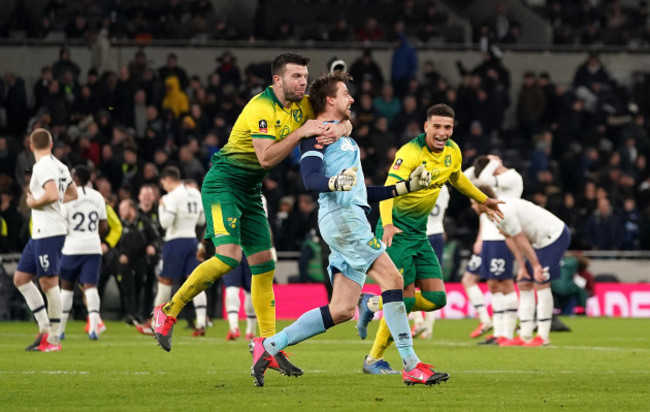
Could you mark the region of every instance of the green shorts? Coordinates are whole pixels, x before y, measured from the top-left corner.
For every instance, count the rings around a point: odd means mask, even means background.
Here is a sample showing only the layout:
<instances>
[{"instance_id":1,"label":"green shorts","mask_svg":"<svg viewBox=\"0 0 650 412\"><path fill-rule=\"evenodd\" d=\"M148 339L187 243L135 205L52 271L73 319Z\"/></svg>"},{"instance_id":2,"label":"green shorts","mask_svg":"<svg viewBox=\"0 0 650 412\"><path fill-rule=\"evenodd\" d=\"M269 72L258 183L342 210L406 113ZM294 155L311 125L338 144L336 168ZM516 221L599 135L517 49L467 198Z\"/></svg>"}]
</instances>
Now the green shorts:
<instances>
[{"instance_id":1,"label":"green shorts","mask_svg":"<svg viewBox=\"0 0 650 412\"><path fill-rule=\"evenodd\" d=\"M213 167L207 174L202 187L201 194L206 220L206 228L205 239L211 239L215 247L226 244L236 244L242 247L244 253L248 256L264 250L268 250L272 247L269 224L262 203L261 185L258 181L239 179L233 179L232 172L226 173Z\"/></svg>"},{"instance_id":2,"label":"green shorts","mask_svg":"<svg viewBox=\"0 0 650 412\"><path fill-rule=\"evenodd\" d=\"M427 238L419 239L406 239L398 233L393 239L391 246L385 250L398 269L403 276L405 286L415 283L416 280L423 279L444 279L440 263ZM376 234L377 239L381 239L384 231L377 227Z\"/></svg>"}]
</instances>

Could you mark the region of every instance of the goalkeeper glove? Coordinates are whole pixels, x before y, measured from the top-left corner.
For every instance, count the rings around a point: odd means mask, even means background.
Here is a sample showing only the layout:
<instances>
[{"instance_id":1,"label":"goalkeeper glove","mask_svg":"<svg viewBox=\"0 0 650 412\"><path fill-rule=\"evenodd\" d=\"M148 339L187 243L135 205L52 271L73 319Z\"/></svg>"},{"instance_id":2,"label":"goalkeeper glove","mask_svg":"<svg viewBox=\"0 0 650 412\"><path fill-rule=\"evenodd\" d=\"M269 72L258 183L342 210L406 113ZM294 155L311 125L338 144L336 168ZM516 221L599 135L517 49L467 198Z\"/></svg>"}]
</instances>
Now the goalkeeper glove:
<instances>
[{"instance_id":1,"label":"goalkeeper glove","mask_svg":"<svg viewBox=\"0 0 650 412\"><path fill-rule=\"evenodd\" d=\"M419 165L410 175L408 180L399 182L394 186L398 195L403 195L411 192L418 191L424 189L428 187L431 181L431 173L427 171L424 165Z\"/></svg>"},{"instance_id":2,"label":"goalkeeper glove","mask_svg":"<svg viewBox=\"0 0 650 412\"><path fill-rule=\"evenodd\" d=\"M356 173L357 175L357 167L353 167L348 169L344 169L338 174L334 176L330 177L328 184L330 191L350 191L352 187L357 184Z\"/></svg>"}]
</instances>

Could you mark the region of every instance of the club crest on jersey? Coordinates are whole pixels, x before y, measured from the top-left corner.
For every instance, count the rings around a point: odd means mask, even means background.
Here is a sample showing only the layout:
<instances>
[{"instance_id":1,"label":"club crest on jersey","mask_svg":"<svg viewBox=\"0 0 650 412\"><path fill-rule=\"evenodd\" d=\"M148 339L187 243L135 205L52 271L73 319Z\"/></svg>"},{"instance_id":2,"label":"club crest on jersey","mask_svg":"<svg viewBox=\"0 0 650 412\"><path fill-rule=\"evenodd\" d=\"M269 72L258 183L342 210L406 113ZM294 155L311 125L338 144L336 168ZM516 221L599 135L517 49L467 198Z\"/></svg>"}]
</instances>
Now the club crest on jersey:
<instances>
[{"instance_id":1,"label":"club crest on jersey","mask_svg":"<svg viewBox=\"0 0 650 412\"><path fill-rule=\"evenodd\" d=\"M302 121L303 115L302 110L299 108L295 110L292 113L294 121L299 123Z\"/></svg>"},{"instance_id":2,"label":"club crest on jersey","mask_svg":"<svg viewBox=\"0 0 650 412\"><path fill-rule=\"evenodd\" d=\"M403 162L403 159L400 158L396 160L395 163L392 168L395 170L399 170Z\"/></svg>"},{"instance_id":3,"label":"club crest on jersey","mask_svg":"<svg viewBox=\"0 0 650 412\"><path fill-rule=\"evenodd\" d=\"M268 131L268 125L266 121L266 120L261 119L258 124L259 132L262 133L267 133Z\"/></svg>"},{"instance_id":4,"label":"club crest on jersey","mask_svg":"<svg viewBox=\"0 0 650 412\"><path fill-rule=\"evenodd\" d=\"M450 155L446 155L444 162L446 167L449 167L451 164L451 157Z\"/></svg>"},{"instance_id":5,"label":"club crest on jersey","mask_svg":"<svg viewBox=\"0 0 650 412\"><path fill-rule=\"evenodd\" d=\"M236 228L237 224L237 218L230 217L226 219L228 220L227 221L228 225L229 226L234 229Z\"/></svg>"},{"instance_id":6,"label":"club crest on jersey","mask_svg":"<svg viewBox=\"0 0 650 412\"><path fill-rule=\"evenodd\" d=\"M376 250L378 250L381 248L381 244L379 242L376 238L377 237L373 237L368 243L368 245L372 248Z\"/></svg>"}]
</instances>

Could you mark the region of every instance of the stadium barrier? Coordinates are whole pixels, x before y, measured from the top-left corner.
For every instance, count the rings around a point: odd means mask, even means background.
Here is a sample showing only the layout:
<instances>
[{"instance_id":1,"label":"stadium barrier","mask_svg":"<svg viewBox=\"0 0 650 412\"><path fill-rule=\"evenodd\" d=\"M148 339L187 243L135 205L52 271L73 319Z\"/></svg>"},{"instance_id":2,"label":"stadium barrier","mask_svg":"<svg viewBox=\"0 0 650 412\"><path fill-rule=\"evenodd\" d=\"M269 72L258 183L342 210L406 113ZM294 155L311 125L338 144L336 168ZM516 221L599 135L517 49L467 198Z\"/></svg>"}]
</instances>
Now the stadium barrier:
<instances>
[{"instance_id":1,"label":"stadium barrier","mask_svg":"<svg viewBox=\"0 0 650 412\"><path fill-rule=\"evenodd\" d=\"M588 300L586 311L587 316L628 317L637 317L650 318L650 284L642 283L597 283L595 289L595 295ZM295 319L308 310L327 304L327 294L324 286L320 284L278 284L274 286L275 291L276 311L278 319ZM437 312L439 318L456 319L475 317L476 313L468 298L461 283L446 283L447 305L441 310ZM486 289L486 285L480 284L481 289L486 295L486 304L491 312L491 295ZM380 293L379 285L365 285L363 291L373 293ZM240 311L240 318L245 320L245 314L242 307ZM243 302L243 290L240 296Z\"/></svg>"}]
</instances>

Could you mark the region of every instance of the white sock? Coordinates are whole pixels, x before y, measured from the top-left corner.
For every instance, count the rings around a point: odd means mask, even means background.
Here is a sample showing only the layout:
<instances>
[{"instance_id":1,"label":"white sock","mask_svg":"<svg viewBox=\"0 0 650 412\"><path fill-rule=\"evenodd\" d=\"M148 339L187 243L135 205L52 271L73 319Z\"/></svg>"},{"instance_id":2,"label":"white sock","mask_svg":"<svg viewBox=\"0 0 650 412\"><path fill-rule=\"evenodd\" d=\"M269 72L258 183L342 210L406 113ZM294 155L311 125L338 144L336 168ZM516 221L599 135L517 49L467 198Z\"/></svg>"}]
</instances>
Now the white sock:
<instances>
[{"instance_id":1,"label":"white sock","mask_svg":"<svg viewBox=\"0 0 650 412\"><path fill-rule=\"evenodd\" d=\"M478 285L474 285L466 289L466 292L471 303L474 307L479 317L481 324L489 326L492 324L492 320L491 320L485 304L485 299L483 294Z\"/></svg>"},{"instance_id":2,"label":"white sock","mask_svg":"<svg viewBox=\"0 0 650 412\"><path fill-rule=\"evenodd\" d=\"M538 328L538 336L541 336L545 342L549 341L550 330L553 311L553 298L551 288L544 288L546 289L536 291L538 300L537 306Z\"/></svg>"},{"instance_id":3,"label":"white sock","mask_svg":"<svg viewBox=\"0 0 650 412\"><path fill-rule=\"evenodd\" d=\"M45 292L48 306L48 314L50 321L50 330L48 338L48 343L55 345L60 342L60 331L62 312L62 301L61 292L59 286L55 286Z\"/></svg>"},{"instance_id":4,"label":"white sock","mask_svg":"<svg viewBox=\"0 0 650 412\"><path fill-rule=\"evenodd\" d=\"M508 339L514 339L514 331L516 326L517 314L518 300L517 293L513 291L513 292L504 295L505 310L504 317L504 336Z\"/></svg>"},{"instance_id":5,"label":"white sock","mask_svg":"<svg viewBox=\"0 0 650 412\"><path fill-rule=\"evenodd\" d=\"M61 318L60 327L61 334L65 333L65 330L71 309L72 309L73 303L74 291L69 290L65 290L61 289L62 310L62 314Z\"/></svg>"},{"instance_id":6,"label":"white sock","mask_svg":"<svg viewBox=\"0 0 650 412\"><path fill-rule=\"evenodd\" d=\"M245 291L245 302L244 300L245 311L247 319L246 334L250 334L255 335L257 326L257 318L253 306L251 293Z\"/></svg>"},{"instance_id":7,"label":"white sock","mask_svg":"<svg viewBox=\"0 0 650 412\"><path fill-rule=\"evenodd\" d=\"M230 330L234 332L238 327L239 314L240 306L240 288L235 286L231 286L226 288L226 295L225 302L228 321Z\"/></svg>"},{"instance_id":8,"label":"white sock","mask_svg":"<svg viewBox=\"0 0 650 412\"><path fill-rule=\"evenodd\" d=\"M28 306L32 312L39 326L39 333L47 333L48 331L50 322L48 317L44 300L39 290L33 282L29 282L18 287L18 289L25 299Z\"/></svg>"},{"instance_id":9,"label":"white sock","mask_svg":"<svg viewBox=\"0 0 650 412\"><path fill-rule=\"evenodd\" d=\"M156 295L154 301L154 307L156 307L167 302L171 299L172 285L166 285L158 282Z\"/></svg>"},{"instance_id":10,"label":"white sock","mask_svg":"<svg viewBox=\"0 0 650 412\"><path fill-rule=\"evenodd\" d=\"M193 298L193 302L195 309L196 321L196 325L195 325L197 329L201 329L206 327L207 298L207 296L203 290L202 292L197 295Z\"/></svg>"},{"instance_id":11,"label":"white sock","mask_svg":"<svg viewBox=\"0 0 650 412\"><path fill-rule=\"evenodd\" d=\"M494 336L497 337L501 337L505 335L504 318L505 302L503 293L499 292L492 295L493 322Z\"/></svg>"},{"instance_id":12,"label":"white sock","mask_svg":"<svg viewBox=\"0 0 650 412\"><path fill-rule=\"evenodd\" d=\"M520 290L519 295L520 302L519 305L520 335L521 338L526 341L531 340L533 336L535 309L535 295L534 290Z\"/></svg>"},{"instance_id":13,"label":"white sock","mask_svg":"<svg viewBox=\"0 0 650 412\"><path fill-rule=\"evenodd\" d=\"M371 311L376 312L382 309L381 295L375 295L371 297L370 297L367 302L367 306Z\"/></svg>"},{"instance_id":14,"label":"white sock","mask_svg":"<svg viewBox=\"0 0 650 412\"><path fill-rule=\"evenodd\" d=\"M434 311L430 312L425 312L424 317L424 323L428 333L427 337L431 338L433 335L433 330L436 316Z\"/></svg>"},{"instance_id":15,"label":"white sock","mask_svg":"<svg viewBox=\"0 0 650 412\"><path fill-rule=\"evenodd\" d=\"M424 321L424 317L422 313L422 311L414 311L416 312L412 312L409 314L409 318L417 325L422 324Z\"/></svg>"},{"instance_id":16,"label":"white sock","mask_svg":"<svg viewBox=\"0 0 650 412\"><path fill-rule=\"evenodd\" d=\"M89 288L84 291L86 299L87 308L89 315L89 322L90 324L89 333L94 331L97 335L99 332L98 327L101 320L99 312L100 306L100 299L97 287Z\"/></svg>"}]
</instances>

